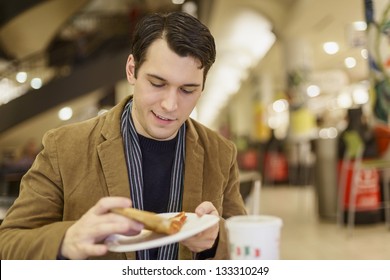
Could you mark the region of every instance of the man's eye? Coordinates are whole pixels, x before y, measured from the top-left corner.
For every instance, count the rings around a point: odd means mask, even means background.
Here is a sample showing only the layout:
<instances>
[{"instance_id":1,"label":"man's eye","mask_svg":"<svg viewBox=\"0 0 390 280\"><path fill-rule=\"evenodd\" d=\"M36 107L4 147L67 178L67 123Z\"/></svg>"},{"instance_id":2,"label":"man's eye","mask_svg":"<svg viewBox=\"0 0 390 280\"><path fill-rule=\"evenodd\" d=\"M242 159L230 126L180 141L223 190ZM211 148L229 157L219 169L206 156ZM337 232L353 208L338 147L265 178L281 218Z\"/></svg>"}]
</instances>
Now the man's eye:
<instances>
[{"instance_id":1,"label":"man's eye","mask_svg":"<svg viewBox=\"0 0 390 280\"><path fill-rule=\"evenodd\" d=\"M193 89L189 89L181 88L181 91L186 94L190 94L194 92L194 90Z\"/></svg>"},{"instance_id":2,"label":"man's eye","mask_svg":"<svg viewBox=\"0 0 390 280\"><path fill-rule=\"evenodd\" d=\"M153 87L155 87L160 88L164 86L164 84L154 83L155 82L150 82Z\"/></svg>"}]
</instances>

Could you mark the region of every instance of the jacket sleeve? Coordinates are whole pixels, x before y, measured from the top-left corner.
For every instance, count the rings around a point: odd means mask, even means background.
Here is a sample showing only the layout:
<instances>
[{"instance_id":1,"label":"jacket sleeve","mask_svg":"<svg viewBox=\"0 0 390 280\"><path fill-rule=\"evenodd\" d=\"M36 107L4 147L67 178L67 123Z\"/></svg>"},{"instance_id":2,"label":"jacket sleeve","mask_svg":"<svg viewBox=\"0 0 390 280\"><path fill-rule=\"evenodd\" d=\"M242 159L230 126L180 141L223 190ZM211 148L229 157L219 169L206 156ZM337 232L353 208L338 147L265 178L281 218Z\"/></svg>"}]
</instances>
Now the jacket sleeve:
<instances>
[{"instance_id":1,"label":"jacket sleeve","mask_svg":"<svg viewBox=\"0 0 390 280\"><path fill-rule=\"evenodd\" d=\"M247 215L245 207L240 191L239 172L237 160L237 150L235 146L233 146L233 151L231 154L229 174L228 176L227 185L224 191L223 198L223 211L221 215L222 217L219 224L219 236L217 249L215 254L214 259L229 259L229 255L228 248L229 248L228 237L225 225L225 219L233 216L240 215Z\"/></svg>"},{"instance_id":2,"label":"jacket sleeve","mask_svg":"<svg viewBox=\"0 0 390 280\"><path fill-rule=\"evenodd\" d=\"M43 149L34 162L30 170L26 173L21 182L19 196L9 210L0 228L0 259L56 259L58 251L64 235L66 231L73 223L72 221L62 222L64 198L60 172L58 166L58 159L54 135L49 132L43 137Z\"/></svg>"}]
</instances>

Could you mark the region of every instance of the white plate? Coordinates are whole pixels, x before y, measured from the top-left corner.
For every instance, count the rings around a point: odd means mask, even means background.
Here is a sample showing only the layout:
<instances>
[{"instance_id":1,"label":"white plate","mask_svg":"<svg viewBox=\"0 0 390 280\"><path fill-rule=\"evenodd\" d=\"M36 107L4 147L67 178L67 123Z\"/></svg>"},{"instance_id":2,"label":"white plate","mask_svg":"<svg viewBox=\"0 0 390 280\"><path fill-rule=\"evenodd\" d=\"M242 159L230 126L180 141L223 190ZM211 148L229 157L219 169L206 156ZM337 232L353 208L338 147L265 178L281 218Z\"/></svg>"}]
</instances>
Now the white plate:
<instances>
[{"instance_id":1,"label":"white plate","mask_svg":"<svg viewBox=\"0 0 390 280\"><path fill-rule=\"evenodd\" d=\"M178 233L170 235L159 234L148 230L142 230L141 233L135 236L127 236L116 234L110 236L104 241L108 245L108 249L113 252L126 252L142 250L153 248L181 241L197 234L218 223L219 217L212 215L203 215L202 217L198 217L195 213L186 213L187 218L185 223L182 228ZM164 213L158 215L168 218L179 213Z\"/></svg>"}]
</instances>

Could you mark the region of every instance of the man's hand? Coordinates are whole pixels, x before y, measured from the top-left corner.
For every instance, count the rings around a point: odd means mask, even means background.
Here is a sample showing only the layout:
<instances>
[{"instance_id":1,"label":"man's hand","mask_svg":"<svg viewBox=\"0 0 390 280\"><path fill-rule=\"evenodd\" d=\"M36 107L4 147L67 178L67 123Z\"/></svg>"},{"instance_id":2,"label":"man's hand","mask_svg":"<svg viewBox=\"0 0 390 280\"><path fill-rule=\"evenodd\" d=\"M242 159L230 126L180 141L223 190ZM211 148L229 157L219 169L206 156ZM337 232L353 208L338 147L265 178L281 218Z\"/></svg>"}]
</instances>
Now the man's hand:
<instances>
[{"instance_id":1,"label":"man's hand","mask_svg":"<svg viewBox=\"0 0 390 280\"><path fill-rule=\"evenodd\" d=\"M106 197L101 199L75 223L67 230L60 249L61 256L71 259L84 259L90 256L100 256L105 254L108 250L107 245L99 243L107 237L112 234L118 234L133 235L138 233L143 229L143 225L121 215L110 213L110 209L117 207L131 207L131 203L130 199L122 197Z\"/></svg>"},{"instance_id":2,"label":"man's hand","mask_svg":"<svg viewBox=\"0 0 390 280\"><path fill-rule=\"evenodd\" d=\"M193 252L197 253L211 248L214 244L219 232L219 222L217 224L196 235L185 240L181 242L181 243ZM205 201L200 204L195 210L195 213L199 216L206 214L210 214L219 217L218 211L211 202Z\"/></svg>"}]
</instances>

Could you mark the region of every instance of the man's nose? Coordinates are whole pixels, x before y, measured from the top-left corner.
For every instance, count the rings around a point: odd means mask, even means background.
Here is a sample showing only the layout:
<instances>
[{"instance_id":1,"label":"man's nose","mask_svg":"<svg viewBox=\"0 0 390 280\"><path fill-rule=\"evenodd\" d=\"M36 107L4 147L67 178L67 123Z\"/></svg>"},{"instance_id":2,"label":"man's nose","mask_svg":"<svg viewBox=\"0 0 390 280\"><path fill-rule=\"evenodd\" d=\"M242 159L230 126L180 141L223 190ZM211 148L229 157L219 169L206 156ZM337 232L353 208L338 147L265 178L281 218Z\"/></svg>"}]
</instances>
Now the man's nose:
<instances>
[{"instance_id":1,"label":"man's nose","mask_svg":"<svg viewBox=\"0 0 390 280\"><path fill-rule=\"evenodd\" d=\"M178 99L177 92L175 89L171 89L167 91L166 91L163 97L161 104L162 108L167 111L174 111L176 110L178 105L177 104Z\"/></svg>"}]
</instances>

